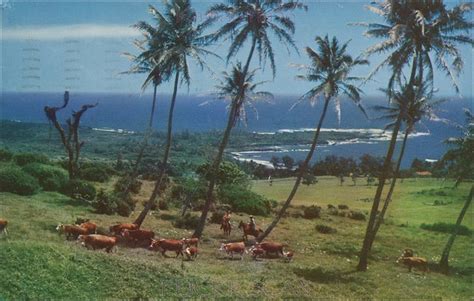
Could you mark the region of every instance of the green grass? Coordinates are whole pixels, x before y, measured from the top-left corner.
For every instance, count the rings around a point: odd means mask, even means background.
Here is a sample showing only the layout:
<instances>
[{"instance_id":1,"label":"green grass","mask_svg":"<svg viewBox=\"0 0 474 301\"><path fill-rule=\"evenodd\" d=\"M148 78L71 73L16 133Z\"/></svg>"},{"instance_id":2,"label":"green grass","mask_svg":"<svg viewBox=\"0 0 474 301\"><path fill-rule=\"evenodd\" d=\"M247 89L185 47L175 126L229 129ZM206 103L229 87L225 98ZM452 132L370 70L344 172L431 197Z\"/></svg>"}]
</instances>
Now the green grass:
<instances>
[{"instance_id":1,"label":"green grass","mask_svg":"<svg viewBox=\"0 0 474 301\"><path fill-rule=\"evenodd\" d=\"M78 217L87 217L105 227L119 221L131 221L139 212L134 212L130 218L94 214L88 206L71 200L61 194L44 192L30 197L23 197L7 193L0 193L0 216L9 220L9 237L0 237L0 299L84 299L164 297L203 298L215 298L222 297L272 299L290 298L427 299L470 300L474 294L472 283L474 264L472 251L473 237L459 236L456 240L451 255L452 274L448 276L434 272L424 274L420 272L408 273L406 268L394 263L402 249L409 247L432 263L437 261L449 235L419 229L421 223L447 222L454 223L468 191L467 183L456 190L441 188L441 182L429 179L406 180L398 187L385 224L381 228L373 249L368 272L355 272L357 257L367 222L327 214L326 204L346 204L352 210L368 211L371 204L360 200L373 197L375 186L367 187L362 179L357 187L347 182L341 188L335 178L321 177L318 184L303 188L297 195L292 211L303 210L298 206L318 204L324 208L320 219L284 218L268 239L287 243L295 253L294 262L286 263L279 259L266 259L256 262L247 257L242 260L227 260L216 250L224 239L217 225L208 225L198 258L193 262L170 258L142 249L131 249L120 245L116 253L108 254L103 251L88 251L75 242L67 241L53 230L58 222L72 222ZM152 229L160 237L178 238L189 236L191 232L173 227L170 220L160 218L177 215L179 209L154 213L145 220L144 227ZM289 179L275 182L271 188L266 181L255 181L253 190L277 201L285 200L293 182ZM248 220L248 215L235 213L232 220L234 225L231 239L239 239L241 234L236 225L241 220ZM338 230L336 234L320 234L315 229L315 224L324 224ZM146 199L152 187L152 183L146 182L137 198L141 201ZM463 224L473 230L472 212L471 207ZM257 217L258 225L265 226L271 222L271 217ZM442 206L433 206L433 201L442 198L453 203ZM432 189L445 191L446 197L431 193ZM99 184L104 187L111 186L110 182Z\"/></svg>"}]
</instances>

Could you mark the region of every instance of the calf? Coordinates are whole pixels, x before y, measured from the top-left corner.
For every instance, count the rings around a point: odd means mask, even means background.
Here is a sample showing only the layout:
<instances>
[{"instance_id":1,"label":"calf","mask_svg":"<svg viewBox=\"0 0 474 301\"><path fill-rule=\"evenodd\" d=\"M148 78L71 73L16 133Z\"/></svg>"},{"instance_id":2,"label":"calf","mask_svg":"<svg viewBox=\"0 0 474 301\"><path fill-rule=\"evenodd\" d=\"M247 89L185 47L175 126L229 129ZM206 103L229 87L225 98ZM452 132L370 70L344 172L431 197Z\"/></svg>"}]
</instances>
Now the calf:
<instances>
[{"instance_id":1,"label":"calf","mask_svg":"<svg viewBox=\"0 0 474 301\"><path fill-rule=\"evenodd\" d=\"M197 257L198 251L197 247L187 247L184 251L184 253L186 256L188 260L193 260Z\"/></svg>"},{"instance_id":2,"label":"calf","mask_svg":"<svg viewBox=\"0 0 474 301\"><path fill-rule=\"evenodd\" d=\"M148 246L151 242L155 235L153 231L147 230L142 230L140 229L136 230L132 230L124 229L121 234L124 238L134 243L135 244L142 242L146 242Z\"/></svg>"},{"instance_id":3,"label":"calf","mask_svg":"<svg viewBox=\"0 0 474 301\"><path fill-rule=\"evenodd\" d=\"M231 258L233 259L234 252L240 254L241 260L243 259L243 255L245 251L245 246L244 242L239 242L237 243L228 243L226 244L222 243L220 249L218 250L226 252L227 254L231 254Z\"/></svg>"},{"instance_id":4,"label":"calf","mask_svg":"<svg viewBox=\"0 0 474 301\"><path fill-rule=\"evenodd\" d=\"M162 239L158 240L152 240L150 245L149 248L151 250L160 250L163 256L167 257L166 255L166 251L175 251L176 253L176 257L180 256L179 255L183 256L183 248L184 244L182 240L166 239Z\"/></svg>"},{"instance_id":5,"label":"calf","mask_svg":"<svg viewBox=\"0 0 474 301\"><path fill-rule=\"evenodd\" d=\"M265 254L265 250L258 246L252 246L249 250L250 253L254 260L257 260L257 257Z\"/></svg>"},{"instance_id":6,"label":"calf","mask_svg":"<svg viewBox=\"0 0 474 301\"><path fill-rule=\"evenodd\" d=\"M133 223L123 223L115 225L114 225L109 228L111 233L114 233L115 235L119 235L121 234L123 230L127 229L128 230L135 230L139 229L138 225L137 225Z\"/></svg>"},{"instance_id":7,"label":"calf","mask_svg":"<svg viewBox=\"0 0 474 301\"><path fill-rule=\"evenodd\" d=\"M413 257L414 255L414 251L412 249L408 248L404 249L404 250L401 256L402 257Z\"/></svg>"},{"instance_id":8,"label":"calf","mask_svg":"<svg viewBox=\"0 0 474 301\"><path fill-rule=\"evenodd\" d=\"M74 239L78 239L76 238L80 235L87 235L89 234L87 230L87 229L81 227L76 225L69 225L59 224L56 228L57 232L58 230L60 234L66 234L66 238L69 239L72 237Z\"/></svg>"},{"instance_id":9,"label":"calf","mask_svg":"<svg viewBox=\"0 0 474 301\"><path fill-rule=\"evenodd\" d=\"M82 245L89 249L90 247L94 250L99 249L106 249L106 253L110 253L117 243L117 237L113 237L102 235L96 234L93 234L89 235L80 235L78 239L78 240L82 242Z\"/></svg>"},{"instance_id":10,"label":"calf","mask_svg":"<svg viewBox=\"0 0 474 301\"><path fill-rule=\"evenodd\" d=\"M193 246L197 247L199 242L199 238L183 238L182 241L183 241L185 246L190 247L188 246Z\"/></svg>"},{"instance_id":11,"label":"calf","mask_svg":"<svg viewBox=\"0 0 474 301\"><path fill-rule=\"evenodd\" d=\"M290 262L293 258L294 253L291 251L286 251L288 252L283 251L283 255L286 262Z\"/></svg>"},{"instance_id":12,"label":"calf","mask_svg":"<svg viewBox=\"0 0 474 301\"><path fill-rule=\"evenodd\" d=\"M4 219L0 219L0 234L4 233L6 236L8 233L7 229L8 221Z\"/></svg>"},{"instance_id":13,"label":"calf","mask_svg":"<svg viewBox=\"0 0 474 301\"><path fill-rule=\"evenodd\" d=\"M421 257L414 257L413 254L413 250L411 249L405 249L402 254L395 263L401 263L407 266L409 270L410 273L413 267L423 270L424 272L428 271L428 263L426 259Z\"/></svg>"},{"instance_id":14,"label":"calf","mask_svg":"<svg viewBox=\"0 0 474 301\"><path fill-rule=\"evenodd\" d=\"M273 242L263 242L256 245L256 246L264 250L265 251L265 255L267 255L270 253L274 253L283 255L283 247L287 245L279 243Z\"/></svg>"},{"instance_id":15,"label":"calf","mask_svg":"<svg viewBox=\"0 0 474 301\"><path fill-rule=\"evenodd\" d=\"M97 225L95 223L87 221L80 224L79 226L87 230L88 234L95 234L97 229Z\"/></svg>"}]
</instances>

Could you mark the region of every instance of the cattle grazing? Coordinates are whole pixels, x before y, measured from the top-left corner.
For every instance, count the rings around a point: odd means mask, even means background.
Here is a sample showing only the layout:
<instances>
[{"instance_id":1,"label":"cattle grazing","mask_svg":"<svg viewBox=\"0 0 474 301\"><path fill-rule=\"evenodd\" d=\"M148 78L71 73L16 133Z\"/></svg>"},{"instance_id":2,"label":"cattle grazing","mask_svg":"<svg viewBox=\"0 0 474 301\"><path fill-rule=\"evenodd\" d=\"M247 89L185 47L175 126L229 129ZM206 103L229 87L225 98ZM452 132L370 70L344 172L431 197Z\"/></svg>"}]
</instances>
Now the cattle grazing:
<instances>
[{"instance_id":1,"label":"cattle grazing","mask_svg":"<svg viewBox=\"0 0 474 301\"><path fill-rule=\"evenodd\" d=\"M7 235L8 233L7 229L8 221L4 219L0 219L0 234L4 234Z\"/></svg>"},{"instance_id":2,"label":"cattle grazing","mask_svg":"<svg viewBox=\"0 0 474 301\"><path fill-rule=\"evenodd\" d=\"M116 234L114 235L119 235L121 234L123 230L127 229L128 230L136 230L139 228L138 225L131 223L122 223L120 224L114 225L109 228L111 233Z\"/></svg>"},{"instance_id":3,"label":"cattle grazing","mask_svg":"<svg viewBox=\"0 0 474 301\"><path fill-rule=\"evenodd\" d=\"M198 251L197 247L187 247L184 251L184 253L186 256L188 260L193 260L197 257Z\"/></svg>"},{"instance_id":4,"label":"cattle grazing","mask_svg":"<svg viewBox=\"0 0 474 301\"><path fill-rule=\"evenodd\" d=\"M233 258L234 253L240 254L241 260L243 259L243 255L245 251L245 246L244 242L240 242L236 243L228 243L226 244L222 243L220 248L219 250L231 255L232 260Z\"/></svg>"},{"instance_id":5,"label":"cattle grazing","mask_svg":"<svg viewBox=\"0 0 474 301\"><path fill-rule=\"evenodd\" d=\"M80 235L89 235L88 230L77 225L69 225L59 224L56 228L56 229L59 233L60 234L65 234L67 239L73 238L74 239L78 239L76 238Z\"/></svg>"},{"instance_id":6,"label":"cattle grazing","mask_svg":"<svg viewBox=\"0 0 474 301\"><path fill-rule=\"evenodd\" d=\"M240 229L242 229L243 233L243 237L244 241L247 241L248 239L248 235L251 235L255 237L256 238L261 234L263 233L263 230L260 228L253 229L250 223L243 223L241 220L238 227Z\"/></svg>"},{"instance_id":7,"label":"cattle grazing","mask_svg":"<svg viewBox=\"0 0 474 301\"><path fill-rule=\"evenodd\" d=\"M286 262L290 262L293 258L294 253L291 251L286 251L288 252L283 251L283 255Z\"/></svg>"},{"instance_id":8,"label":"cattle grazing","mask_svg":"<svg viewBox=\"0 0 474 301\"><path fill-rule=\"evenodd\" d=\"M421 257L417 257L413 256L413 250L411 249L405 249L402 254L395 263L401 263L407 266L409 270L410 273L412 269L412 268L416 268L424 271L424 272L428 271L428 263L426 259Z\"/></svg>"},{"instance_id":9,"label":"cattle grazing","mask_svg":"<svg viewBox=\"0 0 474 301\"><path fill-rule=\"evenodd\" d=\"M182 241L183 241L185 246L189 247L190 246L195 246L197 247L199 242L199 238L183 238Z\"/></svg>"},{"instance_id":10,"label":"cattle grazing","mask_svg":"<svg viewBox=\"0 0 474 301\"><path fill-rule=\"evenodd\" d=\"M253 246L249 249L248 253L250 253L253 259L256 260L258 259L256 258L265 254L265 250L264 250L258 246Z\"/></svg>"},{"instance_id":11,"label":"cattle grazing","mask_svg":"<svg viewBox=\"0 0 474 301\"><path fill-rule=\"evenodd\" d=\"M152 240L148 250L152 250L159 251L161 252L163 256L167 257L166 254L167 251L175 251L176 253L176 257L180 256L179 255L183 256L183 249L184 243L182 240L166 239L161 239L157 240Z\"/></svg>"},{"instance_id":12,"label":"cattle grazing","mask_svg":"<svg viewBox=\"0 0 474 301\"><path fill-rule=\"evenodd\" d=\"M122 237L123 237L134 244L142 243L146 243L148 247L149 244L150 246L151 241L154 237L155 235L153 231L147 230L142 230L140 229L136 230L132 230L124 229L121 233Z\"/></svg>"},{"instance_id":13,"label":"cattle grazing","mask_svg":"<svg viewBox=\"0 0 474 301\"><path fill-rule=\"evenodd\" d=\"M92 248L93 250L100 249L106 249L106 253L110 253L117 243L117 237L114 237L96 234L93 234L89 235L79 235L78 240L82 242L82 245L86 247L88 249Z\"/></svg>"},{"instance_id":14,"label":"cattle grazing","mask_svg":"<svg viewBox=\"0 0 474 301\"><path fill-rule=\"evenodd\" d=\"M275 242L263 242L256 245L256 246L264 250L265 251L265 255L267 255L270 253L274 253L278 255L284 255L283 251L283 247L288 245Z\"/></svg>"},{"instance_id":15,"label":"cattle grazing","mask_svg":"<svg viewBox=\"0 0 474 301\"><path fill-rule=\"evenodd\" d=\"M95 223L87 221L80 224L79 226L87 230L88 234L95 234L97 229L97 225Z\"/></svg>"}]
</instances>

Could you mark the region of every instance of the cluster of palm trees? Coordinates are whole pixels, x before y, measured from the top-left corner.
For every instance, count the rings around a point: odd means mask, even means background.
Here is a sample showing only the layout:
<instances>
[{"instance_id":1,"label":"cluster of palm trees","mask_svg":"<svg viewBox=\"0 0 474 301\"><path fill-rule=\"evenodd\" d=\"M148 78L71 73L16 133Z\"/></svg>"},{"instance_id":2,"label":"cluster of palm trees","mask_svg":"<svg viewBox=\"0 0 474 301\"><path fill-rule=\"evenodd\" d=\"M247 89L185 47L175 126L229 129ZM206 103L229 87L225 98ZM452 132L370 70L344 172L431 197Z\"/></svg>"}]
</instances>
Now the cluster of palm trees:
<instances>
[{"instance_id":1,"label":"cluster of palm trees","mask_svg":"<svg viewBox=\"0 0 474 301\"><path fill-rule=\"evenodd\" d=\"M461 44L474 45L473 39L468 35L474 24L468 17L473 4L462 3L450 9L440 0L385 0L366 6L371 11L381 16L385 23L356 23L367 27L366 36L384 40L370 47L360 56L352 58L347 49L349 43L340 43L336 37L315 37L317 49L304 48L311 64L300 68L305 73L297 77L315 85L297 101L323 102L323 110L316 122L316 129L310 149L287 199L273 221L258 239L260 241L267 237L278 223L293 199L316 149L320 132L330 103L333 103L340 117L340 96L351 100L366 114L361 104L361 78L351 75L356 66L368 64L367 58L374 54L388 54L367 78L369 79L382 68L390 68L391 76L385 89L389 106L376 107L390 123L392 134L373 204L360 256L358 270L366 270L368 255L391 199L409 133L414 131L416 124L423 118L439 119L434 113L436 102L432 101L434 73L435 66L451 78L457 92L456 76L462 69L462 58L457 46ZM272 72L276 77L276 67L271 37L275 37L285 46L298 52L293 39L295 25L288 12L308 8L298 1L270 0L230 0L226 3L215 4L209 8L205 21L197 23L196 13L188 0L165 0L162 13L153 7L148 7L155 23L139 22L134 26L143 33L143 39L135 42L140 51L138 56L129 55L134 64L129 73L144 73L148 75L143 85L143 90L151 83L154 89L152 109L147 134L136 163L137 167L151 131L155 108L157 87L163 82L175 78L168 118L167 137L160 169L153 192L135 223L141 225L159 195L166 172L170 153L174 109L180 84L190 85L189 61L194 61L201 69L208 68L204 57L208 55L218 56L205 48L220 40L231 40L226 61L232 65L231 72L224 72L216 97L229 101L227 124L217 151L208 171L208 184L205 204L194 236L198 237L202 235L208 213L213 202L216 176L233 129L239 120L246 120L248 107L253 107L254 102L271 98L270 92L256 91L261 82L254 82L259 69L251 69L252 59L257 55L259 67L269 61ZM392 172L392 162L400 132L403 128L405 132L394 173ZM245 65L238 61L231 62L246 43L251 43ZM378 214L386 178L394 174L389 191L384 199L382 211ZM209 27L224 19L224 23L215 32L206 33Z\"/></svg>"}]
</instances>

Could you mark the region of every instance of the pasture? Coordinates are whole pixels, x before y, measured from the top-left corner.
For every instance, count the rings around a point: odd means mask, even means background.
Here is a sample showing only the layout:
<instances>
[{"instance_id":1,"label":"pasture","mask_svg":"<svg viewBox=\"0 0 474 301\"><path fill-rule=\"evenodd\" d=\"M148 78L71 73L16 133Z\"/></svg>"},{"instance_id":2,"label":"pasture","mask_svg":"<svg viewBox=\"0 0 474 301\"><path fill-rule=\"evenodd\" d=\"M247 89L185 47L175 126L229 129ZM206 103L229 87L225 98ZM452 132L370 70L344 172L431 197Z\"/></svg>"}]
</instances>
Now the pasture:
<instances>
[{"instance_id":1,"label":"pasture","mask_svg":"<svg viewBox=\"0 0 474 301\"><path fill-rule=\"evenodd\" d=\"M101 226L107 227L117 222L133 221L141 208L140 204L130 218L95 214L87 204L74 201L58 193L44 192L28 197L7 193L0 193L0 216L9 220L9 237L0 237L0 299L86 299L159 297L210 298L224 297L270 299L293 298L316 298L425 299L429 300L446 299L469 300L474 296L472 281L474 266L472 250L473 238L468 236L458 236L451 253L452 272L448 277L433 270L447 239L449 235L420 229L419 224L441 222L454 223L468 191L467 183L456 190L448 189L452 184L430 179L407 179L398 186L385 223L381 229L375 242L368 272L355 272L357 258L367 222L328 214L327 205L347 205L350 210L367 211L376 186L366 186L365 179L360 179L355 187L348 177L343 186L334 177L321 177L316 185L301 187L289 212L268 239L287 243L295 253L294 261L286 263L281 259L265 259L254 261L248 255L242 260L230 260L217 251L222 241L226 241L217 224L208 224L196 261L184 261L180 258L164 258L160 254L143 249L119 246L116 252L108 254L103 251L90 251L73 241L67 241L54 230L58 223L72 223L78 217L87 217ZM179 238L191 236L191 231L174 228L171 222L179 213L179 208L155 212L145 220L143 228L154 230L158 237ZM432 264L432 271L425 274L418 271L408 273L407 268L395 263L402 249L412 247L418 255L427 258ZM271 186L265 181L253 182L253 190L279 202L283 201L293 183L293 179L275 180ZM310 220L299 217L304 206L318 205L323 208L320 218ZM237 240L242 236L237 224L241 220L247 221L249 215L234 213L232 217L233 229L230 239ZM338 231L331 234L322 234L316 231L316 225L326 225ZM150 192L152 185L146 181L139 196L140 201L145 200ZM265 227L273 217L256 216L258 226ZM473 230L472 206L463 224ZM436 201L445 201L445 205L434 205ZM107 188L114 183L100 184Z\"/></svg>"}]
</instances>

